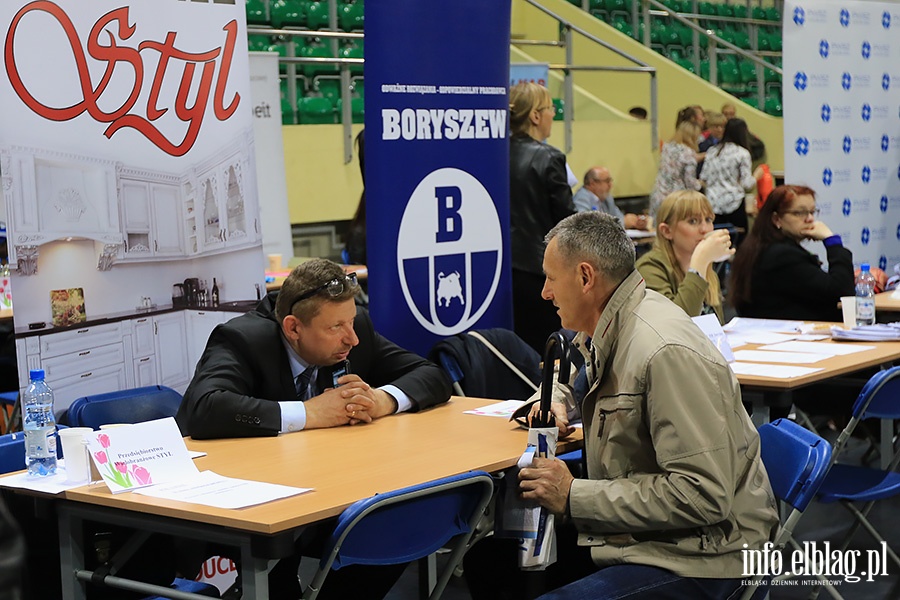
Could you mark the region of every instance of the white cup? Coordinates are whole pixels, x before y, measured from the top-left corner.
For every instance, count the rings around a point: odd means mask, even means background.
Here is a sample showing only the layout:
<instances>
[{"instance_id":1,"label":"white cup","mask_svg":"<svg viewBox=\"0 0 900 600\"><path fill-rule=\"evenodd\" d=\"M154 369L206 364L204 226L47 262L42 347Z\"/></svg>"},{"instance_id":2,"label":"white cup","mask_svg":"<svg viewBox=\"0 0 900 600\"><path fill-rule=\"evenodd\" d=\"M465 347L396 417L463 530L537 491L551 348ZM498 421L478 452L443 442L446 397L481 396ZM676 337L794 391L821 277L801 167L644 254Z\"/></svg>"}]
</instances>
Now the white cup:
<instances>
[{"instance_id":1,"label":"white cup","mask_svg":"<svg viewBox=\"0 0 900 600\"><path fill-rule=\"evenodd\" d=\"M282 254L267 254L268 264L268 271L280 271L282 268Z\"/></svg>"},{"instance_id":2,"label":"white cup","mask_svg":"<svg viewBox=\"0 0 900 600\"><path fill-rule=\"evenodd\" d=\"M75 483L88 482L90 479L89 452L84 440L85 435L90 433L94 430L89 427L73 427L60 429L58 434L65 460L65 467L68 483Z\"/></svg>"},{"instance_id":3,"label":"white cup","mask_svg":"<svg viewBox=\"0 0 900 600\"><path fill-rule=\"evenodd\" d=\"M853 329L856 325L856 296L844 296L840 298L842 308L843 322L844 328L848 330Z\"/></svg>"}]
</instances>

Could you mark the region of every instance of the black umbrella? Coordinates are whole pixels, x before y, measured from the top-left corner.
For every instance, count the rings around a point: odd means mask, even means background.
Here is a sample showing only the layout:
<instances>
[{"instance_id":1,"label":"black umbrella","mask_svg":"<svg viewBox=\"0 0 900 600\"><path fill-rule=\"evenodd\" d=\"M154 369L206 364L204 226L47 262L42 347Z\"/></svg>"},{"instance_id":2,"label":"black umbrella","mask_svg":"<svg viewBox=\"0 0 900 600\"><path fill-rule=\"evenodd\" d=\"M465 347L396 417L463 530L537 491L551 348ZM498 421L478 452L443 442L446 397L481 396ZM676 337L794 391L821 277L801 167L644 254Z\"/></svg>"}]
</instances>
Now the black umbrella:
<instances>
[{"instance_id":1,"label":"black umbrella","mask_svg":"<svg viewBox=\"0 0 900 600\"><path fill-rule=\"evenodd\" d=\"M558 382L568 384L570 370L568 354L569 346L567 341L563 335L558 331L551 334L547 340L543 357L543 365L541 395L539 412L532 418L530 426L536 428L556 427L556 422L551 410L551 403L553 387L553 376L555 361L559 359L559 369Z\"/></svg>"}]
</instances>

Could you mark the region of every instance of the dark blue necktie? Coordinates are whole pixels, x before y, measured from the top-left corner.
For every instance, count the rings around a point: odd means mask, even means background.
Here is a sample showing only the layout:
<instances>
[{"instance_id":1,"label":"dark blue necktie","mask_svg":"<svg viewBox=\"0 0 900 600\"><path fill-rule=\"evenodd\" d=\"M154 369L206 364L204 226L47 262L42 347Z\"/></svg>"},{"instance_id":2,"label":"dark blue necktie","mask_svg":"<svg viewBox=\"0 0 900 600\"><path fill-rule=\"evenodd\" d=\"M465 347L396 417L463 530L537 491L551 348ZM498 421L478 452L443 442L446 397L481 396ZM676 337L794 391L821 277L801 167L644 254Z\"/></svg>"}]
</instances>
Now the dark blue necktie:
<instances>
[{"instance_id":1,"label":"dark blue necktie","mask_svg":"<svg viewBox=\"0 0 900 600\"><path fill-rule=\"evenodd\" d=\"M297 376L296 382L297 386L297 398L302 401L309 399L309 387L311 379L315 370L315 366L308 366L301 374Z\"/></svg>"}]
</instances>

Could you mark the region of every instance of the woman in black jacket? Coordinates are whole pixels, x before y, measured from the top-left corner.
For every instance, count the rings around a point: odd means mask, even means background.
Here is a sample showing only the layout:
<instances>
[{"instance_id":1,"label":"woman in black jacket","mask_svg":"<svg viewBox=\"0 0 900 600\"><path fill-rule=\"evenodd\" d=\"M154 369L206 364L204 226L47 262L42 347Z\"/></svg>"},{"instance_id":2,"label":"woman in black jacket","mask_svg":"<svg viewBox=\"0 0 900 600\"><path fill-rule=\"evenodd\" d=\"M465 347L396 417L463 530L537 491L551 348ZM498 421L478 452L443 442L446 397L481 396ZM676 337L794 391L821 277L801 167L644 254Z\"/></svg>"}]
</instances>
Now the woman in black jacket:
<instances>
[{"instance_id":1,"label":"woman in black jacket","mask_svg":"<svg viewBox=\"0 0 900 600\"><path fill-rule=\"evenodd\" d=\"M842 321L838 305L841 296L854 295L854 276L851 252L843 246L839 235L834 235L829 227L817 219L819 211L816 207L814 190L804 186L784 185L775 188L762 208L750 234L736 253L733 263L730 287L730 299L740 316L781 319L820 321ZM819 259L800 245L803 240L823 241L828 262L828 272L823 271Z\"/></svg>"},{"instance_id":2,"label":"woman in black jacket","mask_svg":"<svg viewBox=\"0 0 900 600\"><path fill-rule=\"evenodd\" d=\"M531 82L517 84L510 91L510 211L514 328L517 334L538 351L542 352L548 335L562 327L554 306L541 298L544 281L542 266L545 235L556 223L575 212L571 189L567 183L566 160L563 152L543 142L549 137L555 110L547 88Z\"/></svg>"}]
</instances>

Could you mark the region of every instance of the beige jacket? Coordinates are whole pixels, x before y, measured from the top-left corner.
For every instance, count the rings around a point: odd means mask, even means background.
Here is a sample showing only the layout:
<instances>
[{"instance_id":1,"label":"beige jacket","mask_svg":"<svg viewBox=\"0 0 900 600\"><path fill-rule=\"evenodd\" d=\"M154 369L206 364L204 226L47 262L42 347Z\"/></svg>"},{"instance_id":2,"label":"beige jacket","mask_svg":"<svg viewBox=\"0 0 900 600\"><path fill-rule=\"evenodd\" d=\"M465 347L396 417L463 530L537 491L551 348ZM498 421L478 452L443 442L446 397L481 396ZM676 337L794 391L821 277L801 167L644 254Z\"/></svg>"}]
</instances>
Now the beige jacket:
<instances>
[{"instance_id":1,"label":"beige jacket","mask_svg":"<svg viewBox=\"0 0 900 600\"><path fill-rule=\"evenodd\" d=\"M617 288L601 317L593 337L593 350L586 348L584 333L574 339L587 360L589 391L582 406L588 479L575 479L570 490L570 514L579 533L579 544L592 546L592 558L599 566L628 563L659 566L686 577L740 578L742 574L742 548L759 549L777 534L778 522L775 500L761 460L758 436L742 404L739 385L724 359L682 309L655 292L649 290L636 270Z\"/></svg>"}]
</instances>

